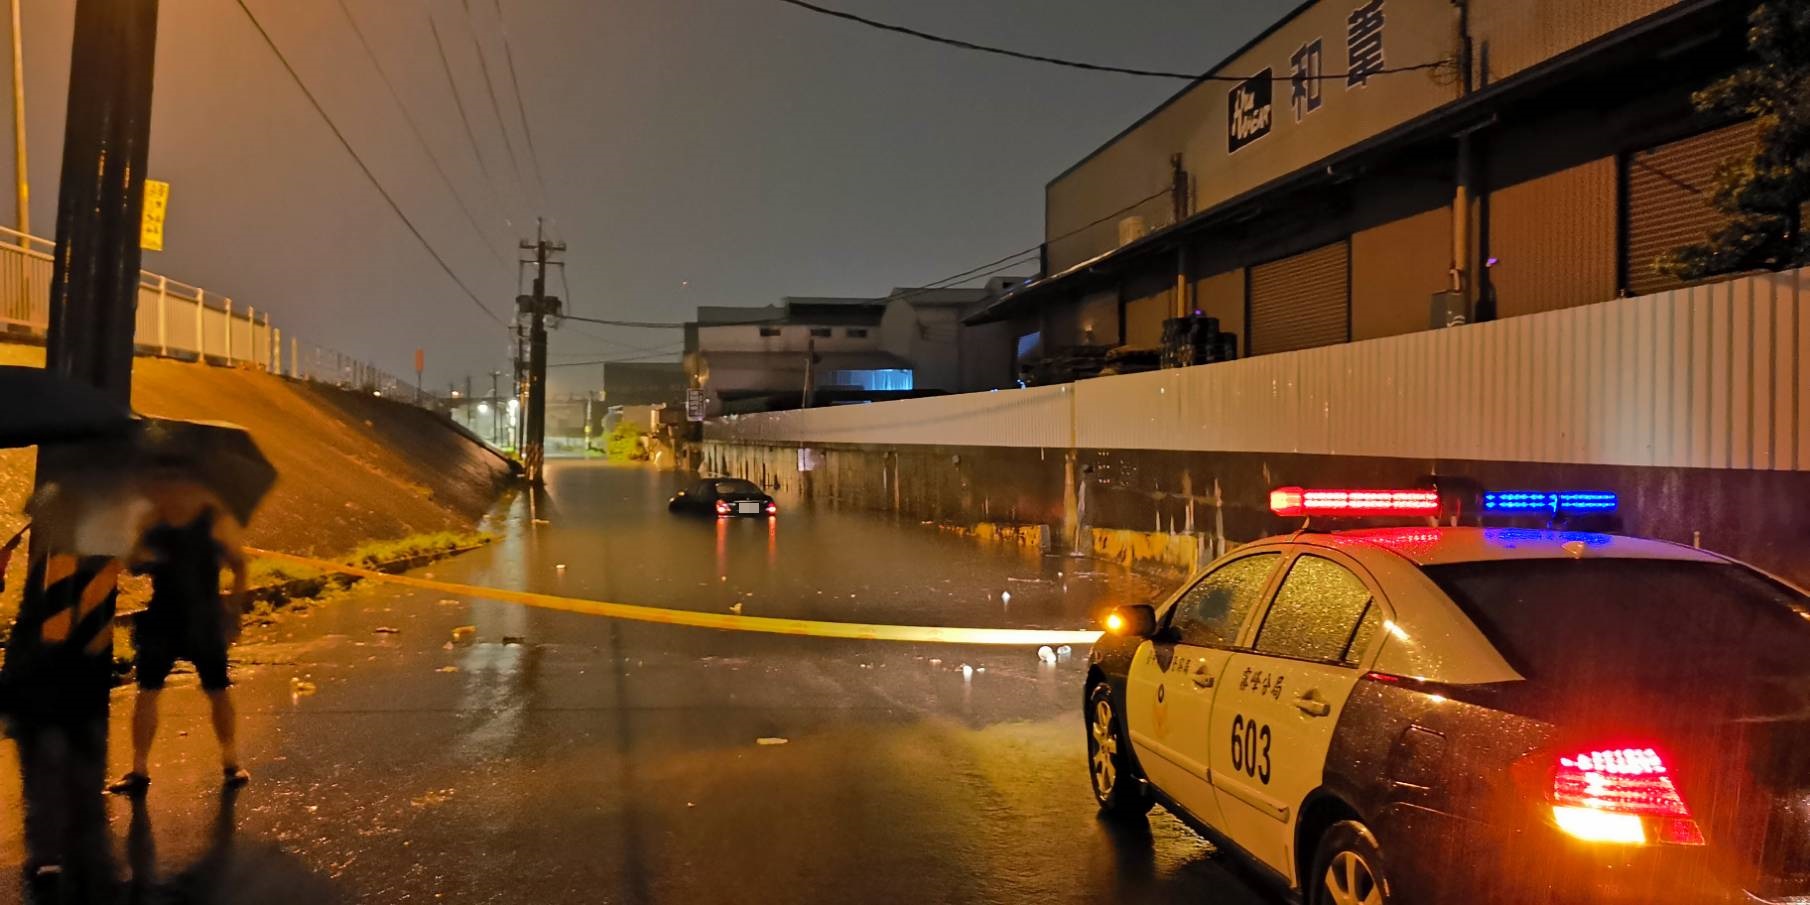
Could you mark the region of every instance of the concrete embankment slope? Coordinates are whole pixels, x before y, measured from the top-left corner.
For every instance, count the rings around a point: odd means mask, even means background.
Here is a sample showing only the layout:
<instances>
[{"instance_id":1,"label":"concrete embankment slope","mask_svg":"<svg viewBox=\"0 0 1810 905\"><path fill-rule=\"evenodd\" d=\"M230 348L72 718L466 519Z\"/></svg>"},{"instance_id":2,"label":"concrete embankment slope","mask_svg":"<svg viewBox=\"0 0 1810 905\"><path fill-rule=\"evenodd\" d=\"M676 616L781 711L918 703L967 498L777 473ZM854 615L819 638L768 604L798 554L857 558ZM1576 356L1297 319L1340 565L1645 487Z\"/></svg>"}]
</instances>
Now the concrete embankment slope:
<instances>
[{"instance_id":1,"label":"concrete embankment slope","mask_svg":"<svg viewBox=\"0 0 1810 905\"><path fill-rule=\"evenodd\" d=\"M234 422L248 428L279 471L278 482L248 531L248 542L266 548L321 555L341 554L365 543L434 532L471 530L510 482L510 468L502 458L458 432L438 415L399 402L285 379L259 372L142 358L135 363L133 406L146 415ZM19 513L30 491L36 450L0 450L0 540L24 522ZM42 349L0 343L0 364L42 365Z\"/></svg>"}]
</instances>

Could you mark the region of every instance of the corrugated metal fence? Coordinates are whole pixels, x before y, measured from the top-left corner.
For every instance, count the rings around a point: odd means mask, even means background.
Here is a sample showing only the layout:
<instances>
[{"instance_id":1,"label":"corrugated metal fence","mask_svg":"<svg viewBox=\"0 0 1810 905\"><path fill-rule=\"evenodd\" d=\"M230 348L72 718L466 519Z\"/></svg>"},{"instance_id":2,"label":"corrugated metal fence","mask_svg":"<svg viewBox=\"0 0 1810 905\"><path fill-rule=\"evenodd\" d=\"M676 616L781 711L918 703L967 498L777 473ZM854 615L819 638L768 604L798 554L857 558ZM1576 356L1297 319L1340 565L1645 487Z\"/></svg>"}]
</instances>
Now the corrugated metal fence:
<instances>
[{"instance_id":1,"label":"corrugated metal fence","mask_svg":"<svg viewBox=\"0 0 1810 905\"><path fill-rule=\"evenodd\" d=\"M230 298L145 270L141 275L134 342L141 353L198 360L221 365L252 368L338 386L378 391L393 396L403 395L410 385L371 365L338 352L288 337L271 324L269 313L238 305ZM0 328L40 335L49 327L49 299L54 243L0 226Z\"/></svg>"},{"instance_id":2,"label":"corrugated metal fence","mask_svg":"<svg viewBox=\"0 0 1810 905\"><path fill-rule=\"evenodd\" d=\"M1810 370L1801 361L1810 348L1810 270L1746 278L1487 323L1183 369L1095 379L1064 386L731 418L705 426L708 439L757 442L1233 451L1679 467L1810 470Z\"/></svg>"}]
</instances>

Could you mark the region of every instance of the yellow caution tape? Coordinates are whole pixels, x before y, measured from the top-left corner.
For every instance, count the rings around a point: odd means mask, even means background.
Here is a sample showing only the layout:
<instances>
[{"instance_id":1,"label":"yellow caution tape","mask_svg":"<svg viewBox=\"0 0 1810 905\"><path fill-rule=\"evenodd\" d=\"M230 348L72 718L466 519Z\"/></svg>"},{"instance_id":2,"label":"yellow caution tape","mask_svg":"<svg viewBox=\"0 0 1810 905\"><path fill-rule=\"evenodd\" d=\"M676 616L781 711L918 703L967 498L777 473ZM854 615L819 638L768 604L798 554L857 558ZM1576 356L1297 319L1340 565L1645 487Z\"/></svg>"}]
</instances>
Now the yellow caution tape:
<instances>
[{"instance_id":1,"label":"yellow caution tape","mask_svg":"<svg viewBox=\"0 0 1810 905\"><path fill-rule=\"evenodd\" d=\"M826 638L979 645L1036 645L1093 644L1101 635L1100 631L1070 630L1000 629L871 624L723 614L608 602L469 585L387 573L297 555L247 548L255 556L377 582L459 596L475 597L545 609L635 621L724 630Z\"/></svg>"}]
</instances>

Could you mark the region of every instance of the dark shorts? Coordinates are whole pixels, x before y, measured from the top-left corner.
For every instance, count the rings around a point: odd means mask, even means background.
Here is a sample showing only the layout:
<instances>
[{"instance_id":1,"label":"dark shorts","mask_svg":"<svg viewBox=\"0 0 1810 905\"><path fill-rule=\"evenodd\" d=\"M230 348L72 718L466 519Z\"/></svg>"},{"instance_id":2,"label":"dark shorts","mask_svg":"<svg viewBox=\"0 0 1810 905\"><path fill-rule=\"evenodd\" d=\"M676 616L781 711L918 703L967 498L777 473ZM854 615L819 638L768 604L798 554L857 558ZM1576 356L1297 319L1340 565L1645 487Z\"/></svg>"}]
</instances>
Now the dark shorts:
<instances>
[{"instance_id":1,"label":"dark shorts","mask_svg":"<svg viewBox=\"0 0 1810 905\"><path fill-rule=\"evenodd\" d=\"M209 691L224 690L230 686L227 649L226 644L210 645L178 644L175 640L154 632L141 632L135 639L137 654L135 671L137 687L153 691L162 689L177 660L185 660L193 665L200 679L202 688Z\"/></svg>"}]
</instances>

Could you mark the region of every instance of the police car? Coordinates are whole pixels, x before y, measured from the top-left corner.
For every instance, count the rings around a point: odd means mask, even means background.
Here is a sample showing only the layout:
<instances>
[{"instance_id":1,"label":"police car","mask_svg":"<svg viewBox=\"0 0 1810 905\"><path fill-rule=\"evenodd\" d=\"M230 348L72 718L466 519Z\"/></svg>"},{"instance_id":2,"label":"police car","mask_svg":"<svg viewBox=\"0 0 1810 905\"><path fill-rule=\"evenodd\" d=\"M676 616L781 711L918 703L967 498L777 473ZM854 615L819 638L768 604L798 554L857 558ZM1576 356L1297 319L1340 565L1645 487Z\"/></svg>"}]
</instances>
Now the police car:
<instances>
[{"instance_id":1,"label":"police car","mask_svg":"<svg viewBox=\"0 0 1810 905\"><path fill-rule=\"evenodd\" d=\"M1160 606L1120 606L1091 654L1085 709L1093 793L1105 813L1141 816L1157 802L1308 904L1686 902L1810 903L1810 596L1758 570L1706 551L1645 538L1485 523L1479 526L1309 530L1252 543L1217 560ZM1285 490L1271 496L1279 516L1435 516L1443 506L1437 491ZM1605 512L1616 504L1610 493L1489 493L1491 511Z\"/></svg>"}]
</instances>

